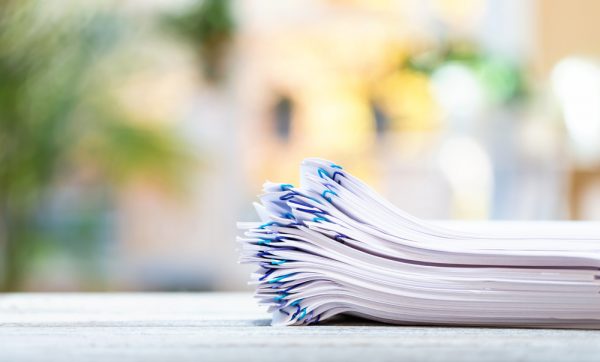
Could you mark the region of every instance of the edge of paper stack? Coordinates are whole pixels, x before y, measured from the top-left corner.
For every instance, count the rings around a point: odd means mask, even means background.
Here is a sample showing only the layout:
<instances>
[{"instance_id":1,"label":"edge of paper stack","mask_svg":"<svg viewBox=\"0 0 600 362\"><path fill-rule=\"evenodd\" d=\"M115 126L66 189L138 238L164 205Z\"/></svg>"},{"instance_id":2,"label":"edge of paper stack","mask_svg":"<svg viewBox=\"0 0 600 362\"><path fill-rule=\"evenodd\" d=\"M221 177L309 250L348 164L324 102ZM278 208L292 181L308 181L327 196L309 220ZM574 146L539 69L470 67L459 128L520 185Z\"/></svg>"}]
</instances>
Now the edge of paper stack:
<instances>
[{"instance_id":1,"label":"edge of paper stack","mask_svg":"<svg viewBox=\"0 0 600 362\"><path fill-rule=\"evenodd\" d=\"M250 283L256 285L256 297L273 315L273 325L295 325L314 324L342 313L393 324L474 325L536 327L599 328L600 322L600 228L570 231L568 235L537 230L485 234L447 229L411 216L394 206L340 166L326 160L311 158L301 162L301 186L267 182L255 206L261 222L243 222L238 224L245 234L237 240L242 244L240 262L254 264L258 267Z\"/></svg>"}]
</instances>

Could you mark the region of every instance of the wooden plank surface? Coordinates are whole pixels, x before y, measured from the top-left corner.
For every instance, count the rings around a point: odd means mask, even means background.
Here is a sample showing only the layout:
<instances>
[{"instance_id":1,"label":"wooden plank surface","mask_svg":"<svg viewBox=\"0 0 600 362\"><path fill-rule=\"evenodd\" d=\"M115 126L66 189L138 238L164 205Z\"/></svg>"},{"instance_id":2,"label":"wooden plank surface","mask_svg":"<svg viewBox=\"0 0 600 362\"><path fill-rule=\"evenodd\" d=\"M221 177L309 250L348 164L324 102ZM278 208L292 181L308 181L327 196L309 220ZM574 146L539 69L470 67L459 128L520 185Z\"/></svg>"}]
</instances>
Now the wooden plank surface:
<instances>
[{"instance_id":1,"label":"wooden plank surface","mask_svg":"<svg viewBox=\"0 0 600 362\"><path fill-rule=\"evenodd\" d=\"M600 361L600 331L576 330L413 327L383 325L350 319L310 327L271 327L269 316L256 306L250 294L191 294L8 294L0 296L0 361L196 361L354 361L527 361Z\"/></svg>"}]
</instances>

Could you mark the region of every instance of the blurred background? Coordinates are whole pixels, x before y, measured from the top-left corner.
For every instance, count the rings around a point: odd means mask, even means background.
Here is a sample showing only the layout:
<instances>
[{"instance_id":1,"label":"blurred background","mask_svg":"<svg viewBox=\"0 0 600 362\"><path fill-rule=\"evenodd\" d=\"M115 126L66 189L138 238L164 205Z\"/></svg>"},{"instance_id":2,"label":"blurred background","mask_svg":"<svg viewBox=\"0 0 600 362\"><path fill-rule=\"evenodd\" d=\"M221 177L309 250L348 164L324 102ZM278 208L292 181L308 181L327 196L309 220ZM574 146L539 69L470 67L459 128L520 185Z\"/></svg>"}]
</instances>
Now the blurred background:
<instances>
[{"instance_id":1,"label":"blurred background","mask_svg":"<svg viewBox=\"0 0 600 362\"><path fill-rule=\"evenodd\" d=\"M251 204L265 179L297 183L299 162L310 155L331 159L365 180L400 207L420 217L434 219L600 220L600 41L600 2L591 0L113 0L3 0L0 11L0 291L116 291L245 290L249 269L236 263L235 221L256 219Z\"/></svg>"}]
</instances>

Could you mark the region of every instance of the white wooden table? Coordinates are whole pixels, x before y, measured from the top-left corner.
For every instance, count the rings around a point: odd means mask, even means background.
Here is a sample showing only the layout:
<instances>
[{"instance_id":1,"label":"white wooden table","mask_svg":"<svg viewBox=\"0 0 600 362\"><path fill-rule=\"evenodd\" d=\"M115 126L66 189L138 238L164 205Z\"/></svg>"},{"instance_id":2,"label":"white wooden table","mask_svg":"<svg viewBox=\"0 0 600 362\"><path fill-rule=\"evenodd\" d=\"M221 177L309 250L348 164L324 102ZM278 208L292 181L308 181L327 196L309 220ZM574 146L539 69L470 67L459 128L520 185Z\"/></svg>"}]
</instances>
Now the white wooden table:
<instances>
[{"instance_id":1,"label":"white wooden table","mask_svg":"<svg viewBox=\"0 0 600 362\"><path fill-rule=\"evenodd\" d=\"M411 361L416 360L439 361L600 361L600 331L472 328L410 327L384 325L349 319L317 326L301 327L270 327L269 316L257 307L249 294L14 294L0 295L0 362L25 361L195 361L339 361Z\"/></svg>"}]
</instances>

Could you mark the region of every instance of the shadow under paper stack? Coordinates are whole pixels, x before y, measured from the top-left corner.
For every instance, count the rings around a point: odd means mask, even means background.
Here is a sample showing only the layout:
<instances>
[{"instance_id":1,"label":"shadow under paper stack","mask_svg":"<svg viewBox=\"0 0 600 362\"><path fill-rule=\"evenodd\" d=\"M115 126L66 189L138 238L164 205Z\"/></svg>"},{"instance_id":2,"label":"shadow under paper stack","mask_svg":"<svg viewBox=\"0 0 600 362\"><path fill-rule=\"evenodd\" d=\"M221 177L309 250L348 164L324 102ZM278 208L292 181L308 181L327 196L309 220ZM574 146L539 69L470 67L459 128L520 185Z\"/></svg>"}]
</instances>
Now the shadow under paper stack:
<instances>
[{"instance_id":1,"label":"shadow under paper stack","mask_svg":"<svg viewBox=\"0 0 600 362\"><path fill-rule=\"evenodd\" d=\"M262 222L243 222L238 225L246 231L238 240L242 244L241 262L256 264L259 268L253 275L253 283L257 285L256 297L273 312L273 325L312 324L343 313L394 324L444 324L506 326L600 328L600 226L585 227L572 224L562 232L533 228L527 231L475 232L452 230L415 218L392 205L340 166L321 159L305 159L301 166L301 186L266 182L260 197L261 204L254 204Z\"/></svg>"}]
</instances>

